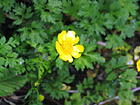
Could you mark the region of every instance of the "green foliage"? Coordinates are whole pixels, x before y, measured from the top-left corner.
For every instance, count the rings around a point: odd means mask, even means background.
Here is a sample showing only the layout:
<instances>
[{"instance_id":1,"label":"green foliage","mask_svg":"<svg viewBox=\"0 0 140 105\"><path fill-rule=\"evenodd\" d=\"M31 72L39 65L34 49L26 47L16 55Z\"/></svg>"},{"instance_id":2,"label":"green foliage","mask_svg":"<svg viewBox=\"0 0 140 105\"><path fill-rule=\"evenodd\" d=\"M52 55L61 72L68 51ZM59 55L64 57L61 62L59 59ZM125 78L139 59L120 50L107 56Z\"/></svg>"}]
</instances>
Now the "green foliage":
<instances>
[{"instance_id":1,"label":"green foliage","mask_svg":"<svg viewBox=\"0 0 140 105\"><path fill-rule=\"evenodd\" d=\"M15 90L17 90L24 85L27 81L27 76L18 76L18 74L13 72L11 72L7 70L7 71L2 72L3 74L4 75L0 77L0 94L1 96L12 95Z\"/></svg>"},{"instance_id":2,"label":"green foliage","mask_svg":"<svg viewBox=\"0 0 140 105\"><path fill-rule=\"evenodd\" d=\"M1 96L4 96L13 94L13 92L21 87L26 83L27 79L27 77L25 76L18 76L18 73L20 73L19 69L23 69L25 68L21 66L23 65L19 65L25 61L21 58L18 58L18 54L17 53L13 51L13 47L14 49L18 44L19 46L19 42L12 37L7 41L6 40L5 36L1 37L0 42L0 61L1 59L0 67L1 71L0 69L0 79L1 87L0 85Z\"/></svg>"},{"instance_id":3,"label":"green foliage","mask_svg":"<svg viewBox=\"0 0 140 105\"><path fill-rule=\"evenodd\" d=\"M49 102L46 104L56 104L59 100L61 104L70 105L83 105L98 104L103 101L119 96L119 100L118 104L121 105L125 104L127 105L131 105L134 98L140 95L132 93L132 88L138 87L139 81L137 81L136 76L139 75L135 70L137 60L133 60L133 50L139 43L134 43L139 38L140 28L139 4L138 0L0 0L0 96L5 96L15 94L14 92L24 86L28 88L28 89L25 95L24 104L35 105L43 105L43 102L39 102L38 97L41 92L45 97L44 103ZM72 59L75 60L71 63L63 61L59 56L56 50L56 42L58 39L58 34L63 30L67 31L72 30L76 32L76 36L79 36L79 44L84 45L84 52L81 53L81 57ZM132 55L130 60L134 62L134 65L129 65L128 62L130 59L129 55ZM138 52L137 54L138 58L139 58Z\"/></svg>"},{"instance_id":4,"label":"green foliage","mask_svg":"<svg viewBox=\"0 0 140 105\"><path fill-rule=\"evenodd\" d=\"M77 93L73 93L71 97L70 98L71 101L66 101L65 104L68 105L75 105L73 104L77 105L80 104L80 105L84 105L84 102L90 104L90 100L88 96L89 95L89 91L91 91L87 89L92 89L93 87L93 78L91 77L87 78L85 78L83 82L83 83L78 84L77 87L79 92ZM85 90L87 95L87 96L82 99L82 94Z\"/></svg>"},{"instance_id":5,"label":"green foliage","mask_svg":"<svg viewBox=\"0 0 140 105\"><path fill-rule=\"evenodd\" d=\"M25 6L22 2L19 6L19 4L16 4L14 9L13 12L10 12L10 19L16 20L13 22L13 24L18 25L19 25L25 21L25 20L22 19L27 19L31 18L33 14L30 12L32 11L30 7L28 9L26 6L26 4Z\"/></svg>"},{"instance_id":6,"label":"green foliage","mask_svg":"<svg viewBox=\"0 0 140 105\"><path fill-rule=\"evenodd\" d=\"M110 62L111 63L106 64L109 65L112 67L113 70L112 71L110 67L109 69L108 66L107 67L108 69L106 69L106 71L108 74L106 79L109 81L115 80L114 81L119 82L120 86L119 90L118 95L120 99L120 100L119 104L121 105L121 102L126 101L128 101L129 104L134 98L134 93L129 89L131 88L135 88L136 86L137 81L135 77L136 77L137 73L137 72L132 69L127 69L127 66L124 66L127 60L127 57L123 56L125 57L121 57L117 60L113 58ZM116 80L117 78L117 81Z\"/></svg>"},{"instance_id":7,"label":"green foliage","mask_svg":"<svg viewBox=\"0 0 140 105\"><path fill-rule=\"evenodd\" d=\"M128 101L132 100L131 101L134 99L134 95L132 91L128 89L133 88L137 87L136 86L137 81L135 77L136 77L137 73L132 69L129 69L127 70L120 75L121 77L123 77L118 80L121 81L120 86L121 84L120 89L118 94L119 96L121 101L124 100L130 100Z\"/></svg>"},{"instance_id":8,"label":"green foliage","mask_svg":"<svg viewBox=\"0 0 140 105\"><path fill-rule=\"evenodd\" d=\"M68 84L72 82L74 78L74 76L69 76L69 74L67 74L63 75L57 74L57 76L53 77L52 75L48 75L46 81L45 80L43 86L42 84L43 90L46 92L44 93L51 94L49 95L53 98L60 99L64 97L66 98L70 96L69 95L67 91L68 90L62 90L62 83L67 83Z\"/></svg>"},{"instance_id":9,"label":"green foliage","mask_svg":"<svg viewBox=\"0 0 140 105\"><path fill-rule=\"evenodd\" d=\"M93 88L93 78L91 77L89 77L84 79L82 85L81 83L78 85L77 86L78 90L81 92L84 90L82 89Z\"/></svg>"},{"instance_id":10,"label":"green foliage","mask_svg":"<svg viewBox=\"0 0 140 105\"><path fill-rule=\"evenodd\" d=\"M70 98L72 100L70 101L65 101L65 105L75 105L73 104L78 105L84 105L84 102L81 101L81 94L79 93L73 93Z\"/></svg>"},{"instance_id":11,"label":"green foliage","mask_svg":"<svg viewBox=\"0 0 140 105\"><path fill-rule=\"evenodd\" d=\"M75 60L73 64L74 64L77 70L82 69L80 70L84 70L85 67L92 69L93 69L92 60L91 61L90 57L86 56L88 57L83 56Z\"/></svg>"},{"instance_id":12,"label":"green foliage","mask_svg":"<svg viewBox=\"0 0 140 105\"><path fill-rule=\"evenodd\" d=\"M24 62L22 58L18 58L18 54L17 53L13 51L13 48L17 47L15 46L20 44L19 43L18 41L13 39L13 37L10 38L8 42L6 42L6 38L3 36L0 40L0 53L1 57L0 58L1 62L0 65L1 71L5 70L6 68L6 67L10 66L8 67L15 69L13 68L17 69L16 68L18 69L18 67L20 63L20 62Z\"/></svg>"},{"instance_id":13,"label":"green foliage","mask_svg":"<svg viewBox=\"0 0 140 105\"><path fill-rule=\"evenodd\" d=\"M31 22L31 24L29 27L27 26L20 28L16 31L21 32L21 37L20 35L22 43L23 41L28 40L32 42L30 43L35 43L33 42L38 43L39 43L43 44L44 42L43 38L47 38L47 34L46 34L44 29L43 28L42 29L43 25L42 23L37 21L35 21Z\"/></svg>"},{"instance_id":14,"label":"green foliage","mask_svg":"<svg viewBox=\"0 0 140 105\"><path fill-rule=\"evenodd\" d=\"M34 5L37 13L38 12L40 15L41 20L45 22L49 22L54 24L61 19L61 15L60 14L61 10L60 6L61 8L61 1L53 0L49 0L47 4L46 1L48 0L42 0L44 1L40 0L36 0L35 2L34 0Z\"/></svg>"},{"instance_id":15,"label":"green foliage","mask_svg":"<svg viewBox=\"0 0 140 105\"><path fill-rule=\"evenodd\" d=\"M5 23L5 15L3 11L1 9L0 12L0 25L3 23Z\"/></svg>"},{"instance_id":16,"label":"green foliage","mask_svg":"<svg viewBox=\"0 0 140 105\"><path fill-rule=\"evenodd\" d=\"M116 48L120 46L123 46L123 42L122 38L114 34L112 35L108 35L106 38L107 42L106 40L107 48Z\"/></svg>"},{"instance_id":17,"label":"green foliage","mask_svg":"<svg viewBox=\"0 0 140 105\"><path fill-rule=\"evenodd\" d=\"M96 48L97 47L96 44L95 39L92 43L90 40L90 42L86 40L84 40L86 39L82 37L84 36L80 37L83 38L81 42L81 44L83 44L85 48L84 51L83 56L79 57L81 58L75 59L75 60L73 64L74 66L75 64L75 67L78 71L79 69L84 70L85 68L86 67L92 69L93 69L93 64L92 63L98 62L102 62L103 64L104 60L102 56L101 57L99 53L94 53L94 51Z\"/></svg>"},{"instance_id":18,"label":"green foliage","mask_svg":"<svg viewBox=\"0 0 140 105\"><path fill-rule=\"evenodd\" d=\"M6 0L1 0L0 3L0 8L4 8L2 9L7 12L10 11L12 7L14 7L15 0L10 0L12 1Z\"/></svg>"},{"instance_id":19,"label":"green foliage","mask_svg":"<svg viewBox=\"0 0 140 105\"><path fill-rule=\"evenodd\" d=\"M47 47L50 55L50 59L54 60L57 56L59 54L57 54L55 46L56 42L57 39L55 38L49 43L47 43Z\"/></svg>"}]
</instances>

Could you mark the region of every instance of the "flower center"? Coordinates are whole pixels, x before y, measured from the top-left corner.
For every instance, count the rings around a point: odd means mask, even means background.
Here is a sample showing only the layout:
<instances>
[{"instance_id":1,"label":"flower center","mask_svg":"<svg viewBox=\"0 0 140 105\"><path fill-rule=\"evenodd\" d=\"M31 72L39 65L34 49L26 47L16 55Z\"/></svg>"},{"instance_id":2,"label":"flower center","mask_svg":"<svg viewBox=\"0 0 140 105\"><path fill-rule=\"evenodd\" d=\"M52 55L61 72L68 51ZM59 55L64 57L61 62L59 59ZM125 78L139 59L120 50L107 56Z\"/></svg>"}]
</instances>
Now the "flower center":
<instances>
[{"instance_id":1,"label":"flower center","mask_svg":"<svg viewBox=\"0 0 140 105\"><path fill-rule=\"evenodd\" d=\"M69 54L71 54L73 50L73 46L71 42L72 41L64 41L64 44L62 45L64 53Z\"/></svg>"}]
</instances>

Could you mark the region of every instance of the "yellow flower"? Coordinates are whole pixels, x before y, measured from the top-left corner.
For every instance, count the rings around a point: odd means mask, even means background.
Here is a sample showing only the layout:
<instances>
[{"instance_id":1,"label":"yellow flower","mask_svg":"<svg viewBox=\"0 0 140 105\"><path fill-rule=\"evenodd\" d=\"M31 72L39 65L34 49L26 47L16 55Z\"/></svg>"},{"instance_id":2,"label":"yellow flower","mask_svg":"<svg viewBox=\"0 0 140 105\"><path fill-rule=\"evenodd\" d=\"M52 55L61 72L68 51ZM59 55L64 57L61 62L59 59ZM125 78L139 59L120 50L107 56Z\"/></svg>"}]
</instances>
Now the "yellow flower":
<instances>
[{"instance_id":1,"label":"yellow flower","mask_svg":"<svg viewBox=\"0 0 140 105\"><path fill-rule=\"evenodd\" d=\"M34 85L37 86L39 86L39 82L37 80Z\"/></svg>"},{"instance_id":2,"label":"yellow flower","mask_svg":"<svg viewBox=\"0 0 140 105\"><path fill-rule=\"evenodd\" d=\"M139 73L140 71L140 58L137 62L137 69Z\"/></svg>"},{"instance_id":3,"label":"yellow flower","mask_svg":"<svg viewBox=\"0 0 140 105\"><path fill-rule=\"evenodd\" d=\"M56 41L56 49L59 55L59 58L65 61L69 61L71 64L73 61L72 55L74 58L79 58L81 55L82 54L78 52L83 52L84 50L84 46L80 45L81 44L75 45L76 44L79 42L79 37L77 37L79 36L75 37L75 33L74 31L70 31L66 32L67 31L62 31L62 32L58 34L58 41Z\"/></svg>"},{"instance_id":4,"label":"yellow flower","mask_svg":"<svg viewBox=\"0 0 140 105\"><path fill-rule=\"evenodd\" d=\"M45 97L44 96L40 94L38 98L40 100L38 101L43 101Z\"/></svg>"}]
</instances>

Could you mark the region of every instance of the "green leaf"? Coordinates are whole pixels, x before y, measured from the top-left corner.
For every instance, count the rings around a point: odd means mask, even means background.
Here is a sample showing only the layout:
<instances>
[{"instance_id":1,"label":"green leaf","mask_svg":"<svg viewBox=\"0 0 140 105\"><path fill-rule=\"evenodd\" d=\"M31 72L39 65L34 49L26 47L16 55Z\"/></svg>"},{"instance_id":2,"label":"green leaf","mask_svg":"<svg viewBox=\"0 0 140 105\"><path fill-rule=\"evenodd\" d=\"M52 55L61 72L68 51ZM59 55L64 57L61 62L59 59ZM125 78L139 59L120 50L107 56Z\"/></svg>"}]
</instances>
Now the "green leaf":
<instances>
[{"instance_id":1,"label":"green leaf","mask_svg":"<svg viewBox=\"0 0 140 105\"><path fill-rule=\"evenodd\" d=\"M37 21L34 21L32 22L30 27L23 27L18 29L17 31L21 33L21 37L20 35L22 43L23 41L28 40L32 42L33 43L38 43L36 44L40 43L43 44L44 42L43 38L46 39L47 37L47 32L46 34L44 27L43 29L43 24L42 23Z\"/></svg>"},{"instance_id":2,"label":"green leaf","mask_svg":"<svg viewBox=\"0 0 140 105\"><path fill-rule=\"evenodd\" d=\"M32 11L31 7L27 8L25 4L21 3L20 5L18 4L15 5L15 7L11 13L10 11L10 17L8 17L14 20L13 24L18 25L19 25L23 22L23 18L25 22L25 19L30 19L28 18L32 17L33 13L30 12Z\"/></svg>"},{"instance_id":3,"label":"green leaf","mask_svg":"<svg viewBox=\"0 0 140 105\"><path fill-rule=\"evenodd\" d=\"M1 0L0 3L0 8L3 7L3 10L7 12L11 10L12 7L14 7L15 0L9 0L11 1L7 0Z\"/></svg>"},{"instance_id":4,"label":"green leaf","mask_svg":"<svg viewBox=\"0 0 140 105\"><path fill-rule=\"evenodd\" d=\"M131 102L134 98L134 94L131 89L132 88L136 87L137 79L136 78L137 72L135 70L131 69L128 69L119 76L122 77L118 79L120 82L120 87L118 95L120 99L120 101L122 101L127 100L125 101L131 100Z\"/></svg>"},{"instance_id":5,"label":"green leaf","mask_svg":"<svg viewBox=\"0 0 140 105\"><path fill-rule=\"evenodd\" d=\"M125 39L126 37L130 38L134 36L135 28L135 26L133 25L126 25L125 27L121 28L122 32L121 33L121 37Z\"/></svg>"},{"instance_id":6,"label":"green leaf","mask_svg":"<svg viewBox=\"0 0 140 105\"><path fill-rule=\"evenodd\" d=\"M106 80L113 80L117 77L115 73L111 73L107 76Z\"/></svg>"},{"instance_id":7,"label":"green leaf","mask_svg":"<svg viewBox=\"0 0 140 105\"><path fill-rule=\"evenodd\" d=\"M70 0L72 1L63 0L63 1L62 5L63 3L62 8L63 12L70 15L75 16L73 17L78 18L77 14L81 6L80 3L81 5L81 1L79 0Z\"/></svg>"},{"instance_id":8,"label":"green leaf","mask_svg":"<svg viewBox=\"0 0 140 105\"><path fill-rule=\"evenodd\" d=\"M86 88L93 88L93 77L91 76L87 78L84 78L83 85L84 90Z\"/></svg>"},{"instance_id":9,"label":"green leaf","mask_svg":"<svg viewBox=\"0 0 140 105\"><path fill-rule=\"evenodd\" d=\"M73 105L73 104L76 105L84 105L84 103L81 97L81 93L73 93L71 97L70 98L72 103L71 105Z\"/></svg>"},{"instance_id":10,"label":"green leaf","mask_svg":"<svg viewBox=\"0 0 140 105\"><path fill-rule=\"evenodd\" d=\"M44 90L46 94L50 94L50 95L52 98L61 99L65 97L65 98L68 97L69 97L69 95L67 91L68 90L61 90L62 88L62 84L65 83L71 83L73 81L74 77L75 76L69 76L69 74L61 75L57 74L59 75L54 74L53 77L51 74L47 76L46 79L42 85L43 89Z\"/></svg>"},{"instance_id":11,"label":"green leaf","mask_svg":"<svg viewBox=\"0 0 140 105\"><path fill-rule=\"evenodd\" d=\"M57 58L56 63L56 67L59 67L57 68L62 69L62 67L64 64L64 62L59 58Z\"/></svg>"},{"instance_id":12,"label":"green leaf","mask_svg":"<svg viewBox=\"0 0 140 105\"><path fill-rule=\"evenodd\" d=\"M0 57L0 66L4 64L5 60L3 57Z\"/></svg>"},{"instance_id":13,"label":"green leaf","mask_svg":"<svg viewBox=\"0 0 140 105\"><path fill-rule=\"evenodd\" d=\"M97 46L95 40L92 42L88 43L84 42L83 44L84 44L85 49L84 53L88 53L91 52L96 49Z\"/></svg>"},{"instance_id":14,"label":"green leaf","mask_svg":"<svg viewBox=\"0 0 140 105\"><path fill-rule=\"evenodd\" d=\"M103 62L101 63L105 62L104 58L98 53L89 53L85 55L88 56L89 56L94 63L97 62Z\"/></svg>"},{"instance_id":15,"label":"green leaf","mask_svg":"<svg viewBox=\"0 0 140 105\"><path fill-rule=\"evenodd\" d=\"M126 100L131 100L131 102L134 98L134 92L133 94L132 90L122 90L124 91L119 91L118 95L121 101Z\"/></svg>"},{"instance_id":16,"label":"green leaf","mask_svg":"<svg viewBox=\"0 0 140 105\"><path fill-rule=\"evenodd\" d=\"M123 100L119 100L119 105L132 105L132 101L131 100L127 100L125 99Z\"/></svg>"},{"instance_id":17,"label":"green leaf","mask_svg":"<svg viewBox=\"0 0 140 105\"><path fill-rule=\"evenodd\" d=\"M86 67L92 69L93 69L93 66L91 58L88 56L82 56L79 58L74 60L73 65L75 65L75 67L78 71L79 69L84 70L85 68Z\"/></svg>"},{"instance_id":18,"label":"green leaf","mask_svg":"<svg viewBox=\"0 0 140 105\"><path fill-rule=\"evenodd\" d=\"M0 42L1 46L5 44L6 40L5 36L4 38L3 36L0 40Z\"/></svg>"},{"instance_id":19,"label":"green leaf","mask_svg":"<svg viewBox=\"0 0 140 105\"><path fill-rule=\"evenodd\" d=\"M5 23L5 15L3 11L1 9L0 12L0 24L3 23Z\"/></svg>"},{"instance_id":20,"label":"green leaf","mask_svg":"<svg viewBox=\"0 0 140 105\"><path fill-rule=\"evenodd\" d=\"M126 89L131 88L132 88L136 87L137 79L136 78L137 72L133 69L128 69L123 73L121 75L122 78L120 78L120 81L124 81L122 84L120 89L123 89L121 90L128 88ZM132 81L132 82L131 83L131 81Z\"/></svg>"},{"instance_id":21,"label":"green leaf","mask_svg":"<svg viewBox=\"0 0 140 105\"><path fill-rule=\"evenodd\" d=\"M106 42L106 47L110 49L112 48L116 48L120 46L123 46L123 42L122 38L114 34L113 35L109 35L104 39L108 40Z\"/></svg>"},{"instance_id":22,"label":"green leaf","mask_svg":"<svg viewBox=\"0 0 140 105\"><path fill-rule=\"evenodd\" d=\"M127 67L126 63L127 61L127 56L121 56L115 59L113 56L112 58L106 65L107 69L108 67L110 71L111 70L110 67L114 69L126 69Z\"/></svg>"},{"instance_id":23,"label":"green leaf","mask_svg":"<svg viewBox=\"0 0 140 105\"><path fill-rule=\"evenodd\" d=\"M135 15L136 14L136 10L139 8L137 4L137 0L131 0L129 1L124 1L124 5L123 5L125 10L127 10L131 15Z\"/></svg>"},{"instance_id":24,"label":"green leaf","mask_svg":"<svg viewBox=\"0 0 140 105\"><path fill-rule=\"evenodd\" d=\"M47 44L48 50L51 58L50 59L54 60L58 55L58 54L56 50L55 44L57 39L56 38L55 36L51 42Z\"/></svg>"},{"instance_id":25,"label":"green leaf","mask_svg":"<svg viewBox=\"0 0 140 105\"><path fill-rule=\"evenodd\" d=\"M0 96L5 96L13 94L14 91L17 90L24 85L27 81L27 77L25 76L18 76L14 73L6 72L2 75L4 76L0 78Z\"/></svg>"},{"instance_id":26,"label":"green leaf","mask_svg":"<svg viewBox=\"0 0 140 105\"><path fill-rule=\"evenodd\" d=\"M47 22L53 23L54 24L58 22L55 22L62 18L61 11L61 3L63 2L56 0L49 0L48 2L46 0L41 1L38 0L34 1L35 6L34 4L36 10L40 15L42 21ZM47 4L46 6L46 1L47 3Z\"/></svg>"}]
</instances>

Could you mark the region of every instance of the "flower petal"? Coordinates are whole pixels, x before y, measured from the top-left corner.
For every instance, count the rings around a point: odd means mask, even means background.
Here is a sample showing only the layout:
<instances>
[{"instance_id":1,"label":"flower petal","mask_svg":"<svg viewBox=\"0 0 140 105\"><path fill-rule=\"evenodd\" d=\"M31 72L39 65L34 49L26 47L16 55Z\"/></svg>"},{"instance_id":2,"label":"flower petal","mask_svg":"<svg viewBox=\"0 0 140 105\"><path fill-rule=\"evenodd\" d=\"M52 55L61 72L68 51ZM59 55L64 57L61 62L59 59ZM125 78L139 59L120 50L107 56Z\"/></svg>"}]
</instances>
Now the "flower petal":
<instances>
[{"instance_id":1,"label":"flower petal","mask_svg":"<svg viewBox=\"0 0 140 105\"><path fill-rule=\"evenodd\" d=\"M68 60L66 56L64 55L60 55L59 58L65 61L67 61Z\"/></svg>"},{"instance_id":2,"label":"flower petal","mask_svg":"<svg viewBox=\"0 0 140 105\"><path fill-rule=\"evenodd\" d=\"M66 39L66 33L67 35L66 31L63 30L62 32L58 34L58 40L61 45L63 44Z\"/></svg>"},{"instance_id":3,"label":"flower petal","mask_svg":"<svg viewBox=\"0 0 140 105\"><path fill-rule=\"evenodd\" d=\"M73 59L71 55L69 57L68 55L68 60L71 64L73 61Z\"/></svg>"},{"instance_id":4,"label":"flower petal","mask_svg":"<svg viewBox=\"0 0 140 105\"><path fill-rule=\"evenodd\" d=\"M79 42L79 37L77 37L79 36L75 37L75 32L73 31L68 31L67 36L68 41L70 38L71 40L73 45Z\"/></svg>"},{"instance_id":5,"label":"flower petal","mask_svg":"<svg viewBox=\"0 0 140 105\"><path fill-rule=\"evenodd\" d=\"M73 40L75 38L75 34L77 34L73 31L69 31L68 30L67 37L71 37Z\"/></svg>"},{"instance_id":6,"label":"flower petal","mask_svg":"<svg viewBox=\"0 0 140 105\"><path fill-rule=\"evenodd\" d=\"M73 61L73 59L71 55L69 54L66 54L58 56L61 57L59 58L65 61L67 61L68 60L71 64Z\"/></svg>"},{"instance_id":7,"label":"flower petal","mask_svg":"<svg viewBox=\"0 0 140 105\"><path fill-rule=\"evenodd\" d=\"M79 41L79 37L78 36L76 37L75 38L72 42L73 45L78 43Z\"/></svg>"},{"instance_id":8,"label":"flower petal","mask_svg":"<svg viewBox=\"0 0 140 105\"><path fill-rule=\"evenodd\" d=\"M78 52L83 52L84 51L84 47L81 45L75 45L74 47L73 45L73 50L72 55L74 58L78 58L82 55Z\"/></svg>"},{"instance_id":9,"label":"flower petal","mask_svg":"<svg viewBox=\"0 0 140 105\"><path fill-rule=\"evenodd\" d=\"M139 73L140 71L140 60L137 61L137 67Z\"/></svg>"},{"instance_id":10,"label":"flower petal","mask_svg":"<svg viewBox=\"0 0 140 105\"><path fill-rule=\"evenodd\" d=\"M60 59L65 60L63 61L67 61L68 60L71 64L73 61L73 59L71 55L67 53L64 52L62 46L58 43L60 42L56 41L56 49L59 55Z\"/></svg>"},{"instance_id":11,"label":"flower petal","mask_svg":"<svg viewBox=\"0 0 140 105\"><path fill-rule=\"evenodd\" d=\"M56 49L58 53L58 54L63 55L64 54L62 50L62 46L60 45L58 41L56 41Z\"/></svg>"},{"instance_id":12,"label":"flower petal","mask_svg":"<svg viewBox=\"0 0 140 105\"><path fill-rule=\"evenodd\" d=\"M79 58L81 55L79 52L75 51L73 51L72 56L75 58Z\"/></svg>"},{"instance_id":13,"label":"flower petal","mask_svg":"<svg viewBox=\"0 0 140 105\"><path fill-rule=\"evenodd\" d=\"M75 45L74 48L74 50L77 50L79 52L83 52L84 50L84 46L79 44L80 45Z\"/></svg>"}]
</instances>

